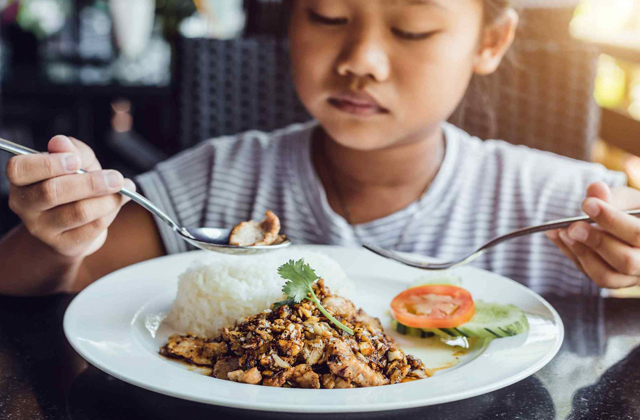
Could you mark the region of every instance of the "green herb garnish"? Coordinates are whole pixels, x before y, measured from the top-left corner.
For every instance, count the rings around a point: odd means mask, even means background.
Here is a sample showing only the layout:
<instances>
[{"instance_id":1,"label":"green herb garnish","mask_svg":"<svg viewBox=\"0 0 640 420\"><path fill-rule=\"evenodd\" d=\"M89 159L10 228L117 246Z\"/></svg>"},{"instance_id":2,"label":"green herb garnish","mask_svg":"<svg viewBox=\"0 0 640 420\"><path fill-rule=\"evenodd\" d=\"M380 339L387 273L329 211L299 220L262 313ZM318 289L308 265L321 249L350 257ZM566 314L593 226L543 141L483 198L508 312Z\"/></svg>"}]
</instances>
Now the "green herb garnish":
<instances>
[{"instance_id":1,"label":"green herb garnish","mask_svg":"<svg viewBox=\"0 0 640 420\"><path fill-rule=\"evenodd\" d=\"M296 261L291 260L287 263L278 268L278 273L283 279L288 280L284 285L282 289L288 300L274 303L273 308L275 309L286 305L290 306L300 303L303 299L308 299L315 304L319 311L335 325L350 335L354 334L353 330L343 324L326 311L318 299L313 290L312 286L319 278L311 267L307 264L305 264L303 259Z\"/></svg>"}]
</instances>

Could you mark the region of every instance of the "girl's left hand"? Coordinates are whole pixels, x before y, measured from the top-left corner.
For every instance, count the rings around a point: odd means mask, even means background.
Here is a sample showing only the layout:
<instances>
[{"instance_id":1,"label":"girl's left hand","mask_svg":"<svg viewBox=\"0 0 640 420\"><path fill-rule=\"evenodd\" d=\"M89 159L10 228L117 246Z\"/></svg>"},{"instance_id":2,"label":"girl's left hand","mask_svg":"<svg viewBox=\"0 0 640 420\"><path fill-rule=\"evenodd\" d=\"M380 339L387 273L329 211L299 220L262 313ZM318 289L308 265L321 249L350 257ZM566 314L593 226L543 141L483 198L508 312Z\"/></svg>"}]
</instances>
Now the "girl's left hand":
<instances>
[{"instance_id":1,"label":"girl's left hand","mask_svg":"<svg viewBox=\"0 0 640 420\"><path fill-rule=\"evenodd\" d=\"M640 208L640 191L630 188L619 188L612 191L606 184L599 182L589 186L581 209L598 224L593 225L583 222L578 222L565 229L546 232L546 234L578 267L600 287L614 289L640 285L640 219L625 213L622 211Z\"/></svg>"}]
</instances>

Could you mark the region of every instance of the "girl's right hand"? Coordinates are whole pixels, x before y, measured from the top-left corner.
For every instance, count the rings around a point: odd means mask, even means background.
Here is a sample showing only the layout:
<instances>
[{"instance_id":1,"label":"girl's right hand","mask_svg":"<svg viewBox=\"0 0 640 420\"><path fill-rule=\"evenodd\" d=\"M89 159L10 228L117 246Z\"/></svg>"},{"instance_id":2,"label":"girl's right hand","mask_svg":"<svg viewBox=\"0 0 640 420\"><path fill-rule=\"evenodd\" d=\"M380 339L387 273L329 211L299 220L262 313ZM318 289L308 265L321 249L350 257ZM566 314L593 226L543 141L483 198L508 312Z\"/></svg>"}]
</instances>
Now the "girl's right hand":
<instances>
[{"instance_id":1,"label":"girl's right hand","mask_svg":"<svg viewBox=\"0 0 640 420\"><path fill-rule=\"evenodd\" d=\"M117 193L123 186L135 191L135 184L116 171L102 169L91 148L78 140L59 135L52 138L48 145L49 154L23 155L12 157L7 166L7 176L11 184L9 200L9 206L23 221L30 234L39 239L64 256L81 258L96 252L104 243L107 236L107 230L117 215L120 209L130 199ZM81 168L89 172L85 174L75 174Z\"/></svg>"}]
</instances>

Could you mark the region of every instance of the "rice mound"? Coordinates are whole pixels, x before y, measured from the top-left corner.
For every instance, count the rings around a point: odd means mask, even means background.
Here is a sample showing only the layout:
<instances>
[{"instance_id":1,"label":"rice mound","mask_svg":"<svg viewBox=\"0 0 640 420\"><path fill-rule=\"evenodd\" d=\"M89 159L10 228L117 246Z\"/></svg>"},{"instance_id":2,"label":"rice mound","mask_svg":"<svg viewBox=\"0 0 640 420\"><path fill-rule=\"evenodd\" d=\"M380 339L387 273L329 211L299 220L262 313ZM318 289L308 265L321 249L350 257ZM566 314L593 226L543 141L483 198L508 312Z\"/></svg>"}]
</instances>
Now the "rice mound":
<instances>
[{"instance_id":1,"label":"rice mound","mask_svg":"<svg viewBox=\"0 0 640 420\"><path fill-rule=\"evenodd\" d=\"M277 272L278 267L292 259L296 260L303 258L335 293L350 298L355 288L337 262L324 254L316 252L285 250L259 256L248 257L224 255L211 256L204 260L195 261L179 278L177 296L165 321L183 333L192 333L202 337L217 337L222 327L230 327L241 318L254 315L271 307L274 302L283 300L282 288L286 280L282 279Z\"/></svg>"}]
</instances>

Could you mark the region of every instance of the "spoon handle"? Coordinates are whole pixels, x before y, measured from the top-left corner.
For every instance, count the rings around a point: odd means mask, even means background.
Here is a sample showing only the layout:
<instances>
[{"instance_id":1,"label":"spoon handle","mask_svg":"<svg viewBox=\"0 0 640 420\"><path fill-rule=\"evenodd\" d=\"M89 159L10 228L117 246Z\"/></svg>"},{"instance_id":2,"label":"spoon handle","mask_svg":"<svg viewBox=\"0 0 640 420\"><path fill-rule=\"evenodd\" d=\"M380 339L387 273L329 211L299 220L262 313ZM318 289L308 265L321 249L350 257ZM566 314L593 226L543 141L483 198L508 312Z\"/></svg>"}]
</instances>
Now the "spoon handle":
<instances>
[{"instance_id":1,"label":"spoon handle","mask_svg":"<svg viewBox=\"0 0 640 420\"><path fill-rule=\"evenodd\" d=\"M163 221L173 228L176 232L180 230L179 226L167 215L160 209L150 201L143 196L135 192L125 188L123 188L118 192L121 194L127 196L150 212L157 216ZM22 155L39 154L39 152L21 145L9 141L4 139L0 138L0 149L16 155ZM76 172L82 174L87 173L87 171L81 169Z\"/></svg>"}]
</instances>

